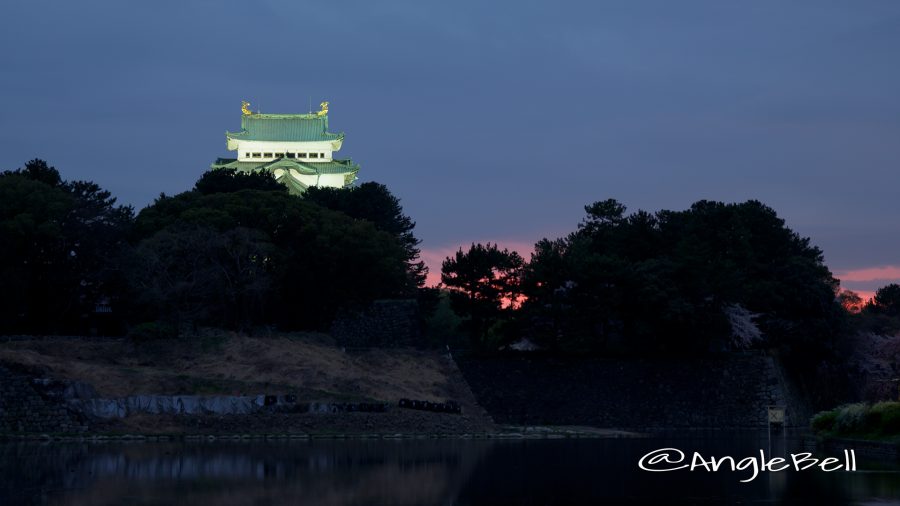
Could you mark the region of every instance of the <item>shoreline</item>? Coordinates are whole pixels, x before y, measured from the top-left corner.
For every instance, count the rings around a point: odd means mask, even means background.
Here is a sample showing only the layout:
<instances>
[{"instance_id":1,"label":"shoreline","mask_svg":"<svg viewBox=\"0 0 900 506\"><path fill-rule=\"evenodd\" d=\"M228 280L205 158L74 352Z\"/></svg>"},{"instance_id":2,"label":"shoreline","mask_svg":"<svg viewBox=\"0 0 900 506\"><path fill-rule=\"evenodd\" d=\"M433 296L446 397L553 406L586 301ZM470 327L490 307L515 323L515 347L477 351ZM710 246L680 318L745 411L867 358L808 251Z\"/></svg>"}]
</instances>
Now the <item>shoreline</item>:
<instances>
[{"instance_id":1,"label":"shoreline","mask_svg":"<svg viewBox=\"0 0 900 506\"><path fill-rule=\"evenodd\" d=\"M864 459L895 464L900 463L900 442L883 441L840 437L822 436L813 435L807 442L807 447L811 446L831 454L839 454L844 450L854 449L860 457Z\"/></svg>"},{"instance_id":2,"label":"shoreline","mask_svg":"<svg viewBox=\"0 0 900 506\"><path fill-rule=\"evenodd\" d=\"M551 426L509 426L509 430L462 433L401 432L393 433L367 432L363 433L343 432L264 433L225 433L211 434L171 433L166 434L66 433L59 434L49 433L30 433L24 434L0 433L0 443L22 442L67 443L71 442L86 443L130 442L222 442L275 440L279 441L326 440L387 440L410 439L422 440L427 439L537 440L546 439L612 439L649 437L646 433L589 427Z\"/></svg>"}]
</instances>

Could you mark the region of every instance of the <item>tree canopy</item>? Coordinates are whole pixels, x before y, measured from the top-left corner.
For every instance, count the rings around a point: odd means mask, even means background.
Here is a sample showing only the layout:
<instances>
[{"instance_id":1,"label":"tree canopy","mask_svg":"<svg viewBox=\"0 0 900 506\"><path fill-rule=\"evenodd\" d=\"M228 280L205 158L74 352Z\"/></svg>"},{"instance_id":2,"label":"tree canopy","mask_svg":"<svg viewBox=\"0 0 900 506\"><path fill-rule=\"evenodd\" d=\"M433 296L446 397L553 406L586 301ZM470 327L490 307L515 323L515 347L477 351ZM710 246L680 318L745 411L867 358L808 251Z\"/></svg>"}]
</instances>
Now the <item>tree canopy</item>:
<instances>
[{"instance_id":1,"label":"tree canopy","mask_svg":"<svg viewBox=\"0 0 900 506\"><path fill-rule=\"evenodd\" d=\"M354 219L285 192L245 189L233 192L202 194L193 190L171 197L162 196L138 215L135 226L139 250L156 257L162 256L157 263L159 271L144 272L149 281L172 266L196 264L195 274L207 272L220 276L229 269L210 269L224 258L234 273L244 272L243 276L230 276L227 282L234 283L225 293L232 293L230 300L202 298L212 308L211 315L199 315L200 322L206 324L224 323L221 315L236 315L230 308L241 299L238 294L255 293L263 299L253 304L257 311L242 318L257 323L272 322L287 328L323 328L341 308L364 304L378 298L400 296L408 288L405 251L391 234L379 230L369 221ZM206 236L218 234L218 239L207 241L222 247L201 255L187 247L168 247L178 236L188 241L192 232L199 230ZM204 279L199 285L221 286L226 280ZM265 291L252 287L260 283L269 285Z\"/></svg>"},{"instance_id":2,"label":"tree canopy","mask_svg":"<svg viewBox=\"0 0 900 506\"><path fill-rule=\"evenodd\" d=\"M0 332L84 332L86 319L103 300L129 323L161 320L177 328L186 324L244 328L275 323L283 328L326 328L338 312L367 304L376 298L410 297L423 285L425 273L412 221L385 186L372 182L346 189L312 188L302 197L292 196L268 174L217 170L203 174L192 190L173 196L162 195L137 215L93 182L63 180L58 171L41 160L31 160L21 169L0 173L0 297ZM551 349L569 352L669 353L702 351L735 343L765 343L818 356L841 327L842 305L852 302L849 294L840 295L820 250L788 228L772 209L755 200L734 204L700 200L684 211L631 212L611 198L586 205L584 220L566 237L539 240L529 262L495 244L474 244L443 260L441 279L450 305L478 348L498 344L497 333L509 330ZM867 310L894 318L900 314L900 285L882 287Z\"/></svg>"},{"instance_id":3,"label":"tree canopy","mask_svg":"<svg viewBox=\"0 0 900 506\"><path fill-rule=\"evenodd\" d=\"M640 352L703 350L729 342L733 330L725 309L739 307L759 316L755 319L770 342L799 346L834 336L834 322L842 313L835 299L837 283L823 262L822 252L788 228L772 209L756 201L733 204L700 200L685 211L670 211L625 213L625 207L611 199L586 206L586 216L576 231L563 239L539 241L524 273L523 290L527 300L523 308L532 320L537 339L550 348L577 351L622 349Z\"/></svg>"},{"instance_id":4,"label":"tree canopy","mask_svg":"<svg viewBox=\"0 0 900 506\"><path fill-rule=\"evenodd\" d=\"M397 238L405 252L410 283L414 287L423 287L428 271L424 263L420 258L419 241L413 234L415 222L404 213L398 198L391 194L386 186L375 182L366 182L358 186L339 189L324 187L310 187L304 195L304 199L324 207L341 212L351 217L369 221L379 230L386 232Z\"/></svg>"},{"instance_id":5,"label":"tree canopy","mask_svg":"<svg viewBox=\"0 0 900 506\"><path fill-rule=\"evenodd\" d=\"M900 285L893 283L878 289L872 301L872 309L877 312L893 317L900 316Z\"/></svg>"},{"instance_id":6,"label":"tree canopy","mask_svg":"<svg viewBox=\"0 0 900 506\"><path fill-rule=\"evenodd\" d=\"M459 249L454 256L448 257L443 261L441 279L444 286L449 289L450 302L454 312L469 319L463 325L470 333L476 346L483 346L490 325L501 313L505 304L513 305L520 296L519 283L524 260L517 252L506 249L501 250L496 244L474 244L466 251Z\"/></svg>"},{"instance_id":7,"label":"tree canopy","mask_svg":"<svg viewBox=\"0 0 900 506\"><path fill-rule=\"evenodd\" d=\"M0 284L0 332L47 333L85 333L98 306L110 307L123 324L158 322L171 329L202 325L244 329L257 325L275 324L288 329L326 329L337 312L369 304L373 299L413 296L421 269L411 220L403 214L398 201L382 185L366 184L361 190L331 195L339 202L331 209L313 199L292 196L268 174L219 170L203 173L192 190L173 196L162 195L135 217L131 207L117 205L109 193L90 181L64 181L57 170L40 160L32 160L20 169L0 173Z\"/></svg>"},{"instance_id":8,"label":"tree canopy","mask_svg":"<svg viewBox=\"0 0 900 506\"><path fill-rule=\"evenodd\" d=\"M116 199L91 181L63 181L57 170L42 160L28 161L22 169L0 173L0 257L0 332L27 332L38 333L85 332L88 324L87 319L100 299L115 292L117 275L115 262L125 242L133 217L132 207L116 205Z\"/></svg>"},{"instance_id":9,"label":"tree canopy","mask_svg":"<svg viewBox=\"0 0 900 506\"><path fill-rule=\"evenodd\" d=\"M261 171L241 172L234 169L217 169L205 172L195 184L194 190L202 194L222 193L233 192L246 189L281 192L287 193L287 187L277 182L270 173Z\"/></svg>"}]
</instances>

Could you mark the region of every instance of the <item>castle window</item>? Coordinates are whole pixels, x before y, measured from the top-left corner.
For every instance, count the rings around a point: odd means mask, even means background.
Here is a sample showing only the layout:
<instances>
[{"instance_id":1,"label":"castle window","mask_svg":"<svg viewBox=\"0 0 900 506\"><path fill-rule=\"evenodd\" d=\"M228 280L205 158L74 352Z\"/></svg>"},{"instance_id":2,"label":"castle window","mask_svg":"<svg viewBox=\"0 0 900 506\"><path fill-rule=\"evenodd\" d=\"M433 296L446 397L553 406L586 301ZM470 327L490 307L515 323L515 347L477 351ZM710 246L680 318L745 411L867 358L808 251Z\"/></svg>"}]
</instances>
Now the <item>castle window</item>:
<instances>
[{"instance_id":1,"label":"castle window","mask_svg":"<svg viewBox=\"0 0 900 506\"><path fill-rule=\"evenodd\" d=\"M287 154L286 152L286 157L289 158L293 158L295 157L295 153L289 152Z\"/></svg>"},{"instance_id":2,"label":"castle window","mask_svg":"<svg viewBox=\"0 0 900 506\"><path fill-rule=\"evenodd\" d=\"M252 152L252 157L255 158L259 158L261 157L261 153L257 152L253 153Z\"/></svg>"},{"instance_id":3,"label":"castle window","mask_svg":"<svg viewBox=\"0 0 900 506\"><path fill-rule=\"evenodd\" d=\"M307 154L305 153L298 153L297 156L299 158L306 158L307 156Z\"/></svg>"},{"instance_id":4,"label":"castle window","mask_svg":"<svg viewBox=\"0 0 900 506\"><path fill-rule=\"evenodd\" d=\"M264 152L263 157L267 158L271 158L272 157L272 153L265 153Z\"/></svg>"},{"instance_id":5,"label":"castle window","mask_svg":"<svg viewBox=\"0 0 900 506\"><path fill-rule=\"evenodd\" d=\"M245 154L245 158L247 158L251 157L251 153L247 152Z\"/></svg>"},{"instance_id":6,"label":"castle window","mask_svg":"<svg viewBox=\"0 0 900 506\"><path fill-rule=\"evenodd\" d=\"M325 158L325 153L320 153L320 158Z\"/></svg>"},{"instance_id":7,"label":"castle window","mask_svg":"<svg viewBox=\"0 0 900 506\"><path fill-rule=\"evenodd\" d=\"M310 153L310 158L318 158L318 153Z\"/></svg>"}]
</instances>

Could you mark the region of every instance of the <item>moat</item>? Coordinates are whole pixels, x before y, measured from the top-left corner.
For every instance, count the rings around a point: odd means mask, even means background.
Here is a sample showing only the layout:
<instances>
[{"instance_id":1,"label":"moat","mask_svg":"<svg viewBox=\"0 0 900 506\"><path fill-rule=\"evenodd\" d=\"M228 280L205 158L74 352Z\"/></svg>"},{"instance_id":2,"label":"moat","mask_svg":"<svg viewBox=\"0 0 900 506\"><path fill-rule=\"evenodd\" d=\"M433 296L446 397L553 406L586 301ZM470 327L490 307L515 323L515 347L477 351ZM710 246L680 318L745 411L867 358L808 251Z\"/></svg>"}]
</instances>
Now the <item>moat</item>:
<instances>
[{"instance_id":1,"label":"moat","mask_svg":"<svg viewBox=\"0 0 900 506\"><path fill-rule=\"evenodd\" d=\"M397 505L600 504L900 504L900 467L859 460L858 471L826 473L819 471L764 473L751 482L741 483L747 474L741 471L648 473L637 468L640 457L655 449L669 447L708 455L743 457L757 455L761 449L774 457L804 450L800 436L776 434L770 442L766 431L687 432L675 435L643 438L508 440L449 439L254 441L215 442L3 443L0 447L0 504L306 504L329 505L393 504Z\"/></svg>"}]
</instances>

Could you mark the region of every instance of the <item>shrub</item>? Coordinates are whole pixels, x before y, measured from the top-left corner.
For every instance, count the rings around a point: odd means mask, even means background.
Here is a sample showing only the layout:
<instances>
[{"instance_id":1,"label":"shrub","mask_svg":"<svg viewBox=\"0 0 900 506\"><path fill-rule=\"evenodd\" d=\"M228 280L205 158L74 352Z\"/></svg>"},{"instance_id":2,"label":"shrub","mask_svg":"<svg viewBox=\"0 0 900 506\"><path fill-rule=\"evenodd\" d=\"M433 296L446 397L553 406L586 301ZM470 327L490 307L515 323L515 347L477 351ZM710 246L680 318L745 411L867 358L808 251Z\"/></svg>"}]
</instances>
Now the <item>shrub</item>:
<instances>
[{"instance_id":1,"label":"shrub","mask_svg":"<svg viewBox=\"0 0 900 506\"><path fill-rule=\"evenodd\" d=\"M900 402L894 401L888 401L871 405L864 403L847 404L831 410L818 413L811 420L811 428L816 432L823 435L848 436L859 436L871 438L888 438L900 436Z\"/></svg>"},{"instance_id":2,"label":"shrub","mask_svg":"<svg viewBox=\"0 0 900 506\"><path fill-rule=\"evenodd\" d=\"M865 418L869 407L864 403L856 403L842 406L838 409L837 415L833 427L834 431L839 433L846 434L857 432L864 426Z\"/></svg>"},{"instance_id":3,"label":"shrub","mask_svg":"<svg viewBox=\"0 0 900 506\"><path fill-rule=\"evenodd\" d=\"M881 434L886 435L896 435L900 434L900 402L892 401L880 402L872 406L871 413L877 417L877 426L880 430Z\"/></svg>"},{"instance_id":4,"label":"shrub","mask_svg":"<svg viewBox=\"0 0 900 506\"><path fill-rule=\"evenodd\" d=\"M829 432L833 430L834 424L838 414L836 410L831 410L829 411L825 411L815 414L811 420L811 428L817 432Z\"/></svg>"}]
</instances>

